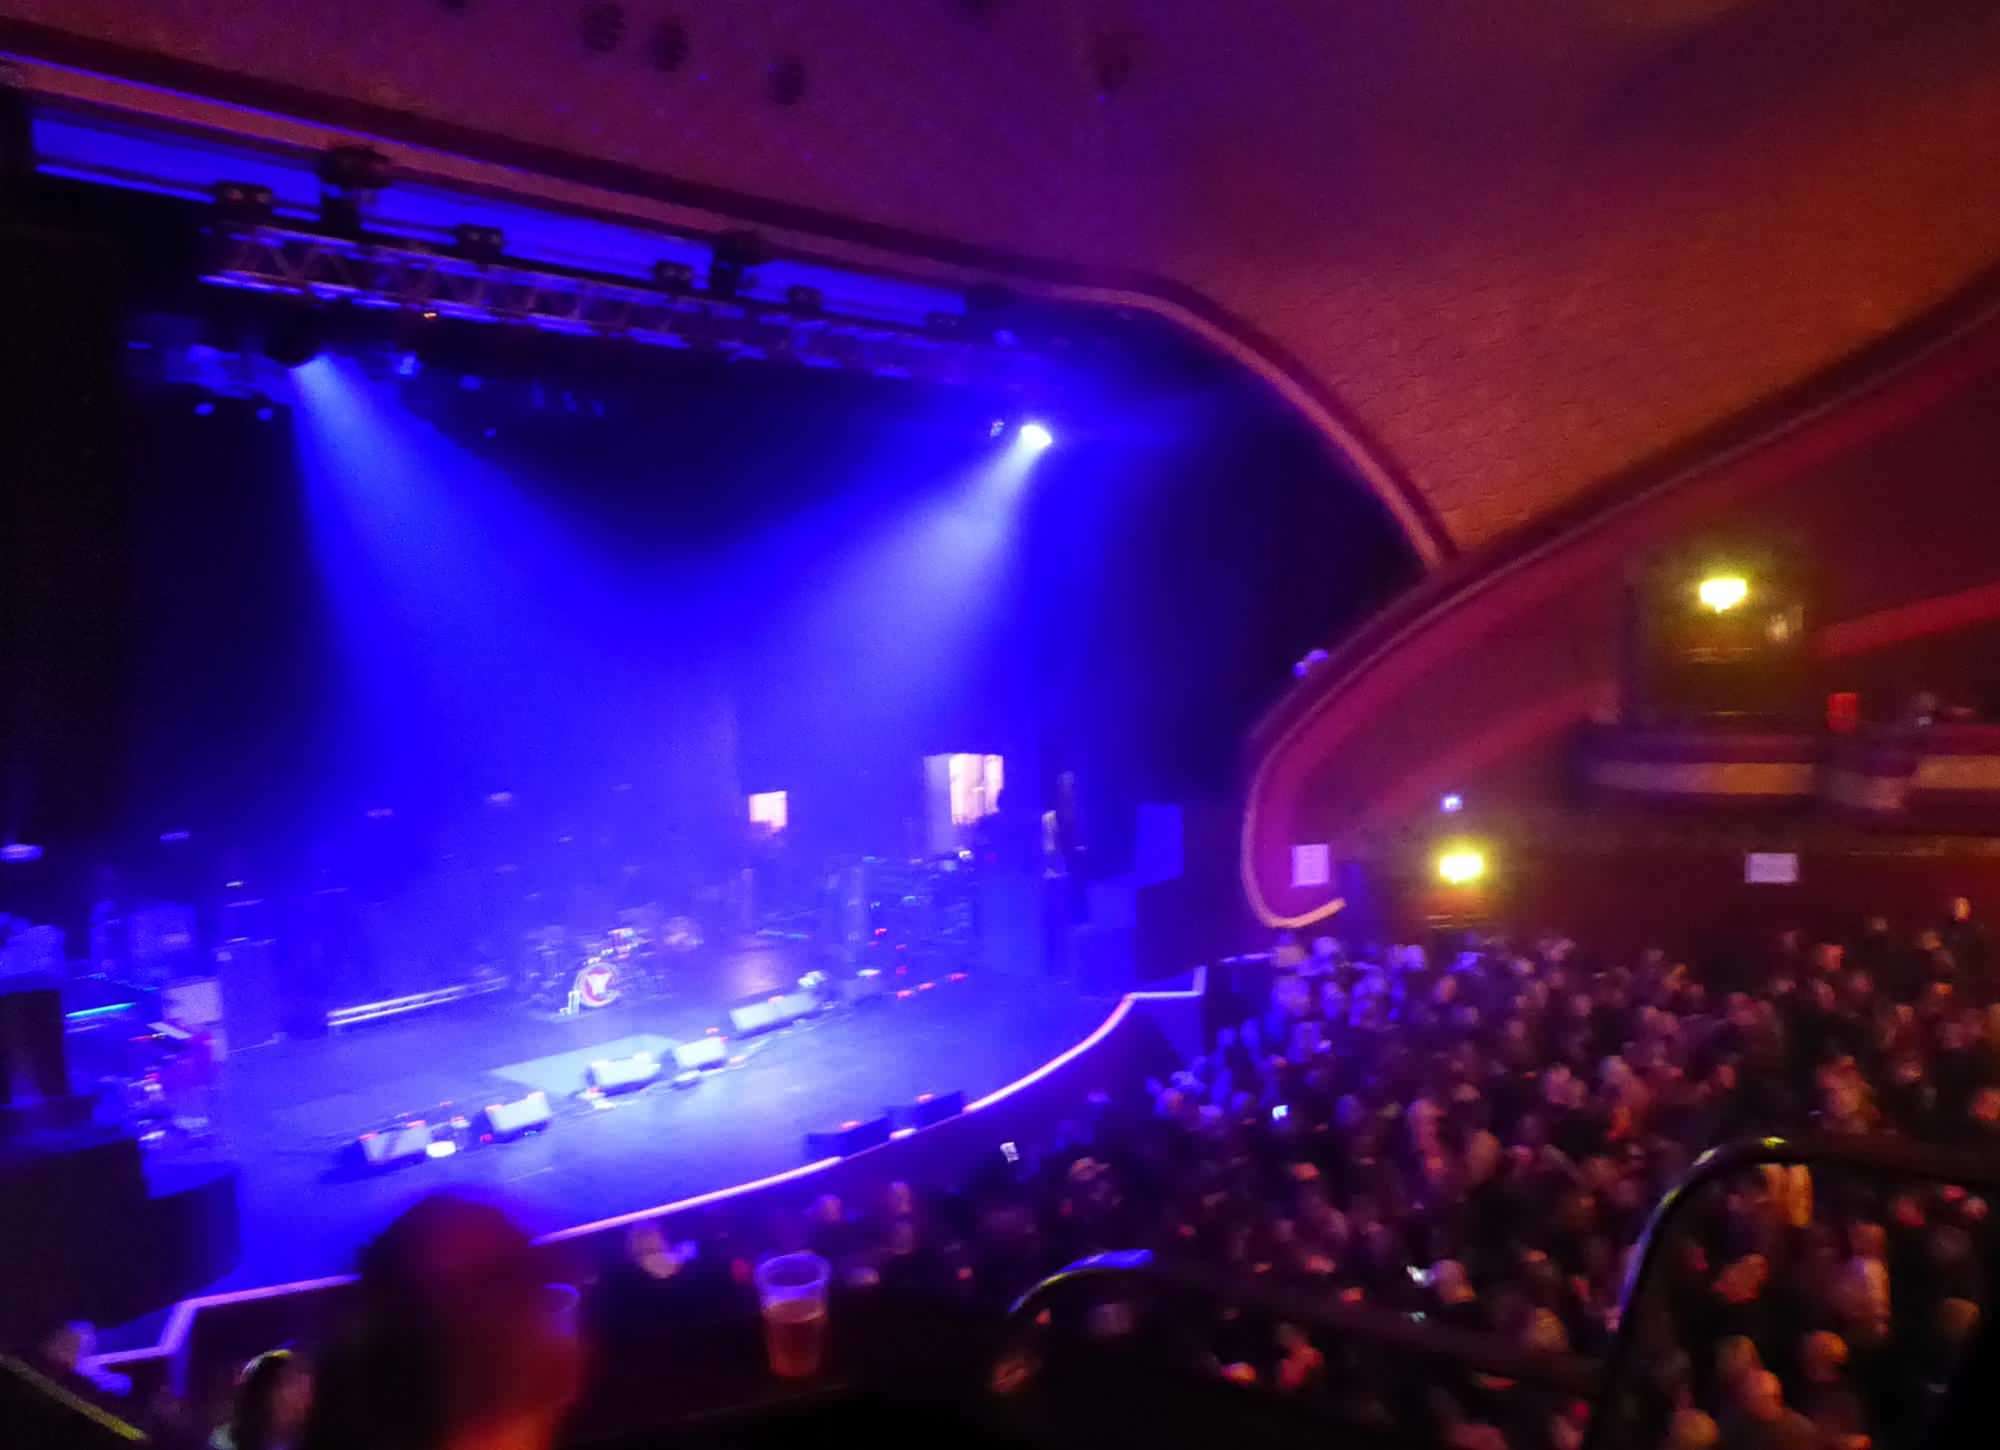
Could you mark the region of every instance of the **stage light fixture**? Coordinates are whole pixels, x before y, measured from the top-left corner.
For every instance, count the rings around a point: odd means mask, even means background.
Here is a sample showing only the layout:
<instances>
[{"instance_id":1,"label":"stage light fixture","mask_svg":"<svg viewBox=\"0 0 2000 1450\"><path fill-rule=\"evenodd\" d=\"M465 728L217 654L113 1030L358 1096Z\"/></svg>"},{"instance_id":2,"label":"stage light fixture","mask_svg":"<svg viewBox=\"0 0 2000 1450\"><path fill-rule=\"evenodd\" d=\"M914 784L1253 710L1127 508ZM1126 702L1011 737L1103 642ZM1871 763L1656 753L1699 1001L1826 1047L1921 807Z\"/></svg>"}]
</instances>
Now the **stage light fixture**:
<instances>
[{"instance_id":1,"label":"stage light fixture","mask_svg":"<svg viewBox=\"0 0 2000 1450\"><path fill-rule=\"evenodd\" d=\"M676 295L686 294L694 290L695 278L694 268L684 263L666 260L655 261L652 271L655 284L664 291Z\"/></svg>"},{"instance_id":2,"label":"stage light fixture","mask_svg":"<svg viewBox=\"0 0 2000 1450\"><path fill-rule=\"evenodd\" d=\"M271 220L275 207L275 194L269 186L253 183L223 181L212 186L211 192L218 214L227 220L245 223L263 223Z\"/></svg>"},{"instance_id":3,"label":"stage light fixture","mask_svg":"<svg viewBox=\"0 0 2000 1450\"><path fill-rule=\"evenodd\" d=\"M747 284L751 270L768 259L768 249L760 236L750 231L732 231L717 237L712 246L707 285L710 294L722 298L734 298Z\"/></svg>"},{"instance_id":4,"label":"stage light fixture","mask_svg":"<svg viewBox=\"0 0 2000 1450\"><path fill-rule=\"evenodd\" d=\"M263 350L268 357L286 368L295 369L313 360L323 349L324 339L319 319L311 312L301 311L287 314L276 321L266 330L263 341Z\"/></svg>"},{"instance_id":5,"label":"stage light fixture","mask_svg":"<svg viewBox=\"0 0 2000 1450\"><path fill-rule=\"evenodd\" d=\"M1716 614L1725 613L1741 605L1749 596L1749 582L1738 574L1716 574L1702 579L1697 587L1697 598L1702 607Z\"/></svg>"},{"instance_id":6,"label":"stage light fixture","mask_svg":"<svg viewBox=\"0 0 2000 1450\"><path fill-rule=\"evenodd\" d=\"M1054 435L1046 425L1032 421L1023 424L1019 430L1018 439L1021 446L1032 452L1042 452L1054 444Z\"/></svg>"},{"instance_id":7,"label":"stage light fixture","mask_svg":"<svg viewBox=\"0 0 2000 1450\"><path fill-rule=\"evenodd\" d=\"M11 863L24 863L39 860L43 854L43 848L38 845L15 842L0 845L0 861Z\"/></svg>"},{"instance_id":8,"label":"stage light fixture","mask_svg":"<svg viewBox=\"0 0 2000 1450\"><path fill-rule=\"evenodd\" d=\"M496 263L501 260L504 250L504 235L500 228L476 224L461 224L454 227L452 251L459 257L482 264Z\"/></svg>"},{"instance_id":9,"label":"stage light fixture","mask_svg":"<svg viewBox=\"0 0 2000 1450\"><path fill-rule=\"evenodd\" d=\"M370 146L351 144L333 147L321 155L315 171L322 184L320 219L323 228L339 236L358 237L363 229L364 214L373 197L389 185L393 166L387 157Z\"/></svg>"},{"instance_id":10,"label":"stage light fixture","mask_svg":"<svg viewBox=\"0 0 2000 1450\"><path fill-rule=\"evenodd\" d=\"M1445 794L1440 801L1440 811L1446 814L1455 814L1461 812L1464 807L1464 800L1461 794L1454 792Z\"/></svg>"},{"instance_id":11,"label":"stage light fixture","mask_svg":"<svg viewBox=\"0 0 2000 1450\"><path fill-rule=\"evenodd\" d=\"M1438 877L1447 885L1458 887L1471 886L1482 880L1486 874L1487 862L1483 852L1472 846L1452 846L1439 853L1436 863Z\"/></svg>"}]
</instances>

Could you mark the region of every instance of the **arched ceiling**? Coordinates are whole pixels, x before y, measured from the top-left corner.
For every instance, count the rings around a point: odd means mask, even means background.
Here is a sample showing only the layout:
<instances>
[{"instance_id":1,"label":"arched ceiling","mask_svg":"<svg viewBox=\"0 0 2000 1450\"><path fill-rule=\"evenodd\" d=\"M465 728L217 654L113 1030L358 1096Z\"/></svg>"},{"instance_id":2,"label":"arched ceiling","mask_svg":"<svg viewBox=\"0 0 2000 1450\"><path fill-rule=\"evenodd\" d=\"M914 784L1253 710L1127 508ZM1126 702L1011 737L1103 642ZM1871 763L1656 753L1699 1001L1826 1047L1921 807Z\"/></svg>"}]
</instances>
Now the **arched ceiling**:
<instances>
[{"instance_id":1,"label":"arched ceiling","mask_svg":"<svg viewBox=\"0 0 2000 1450\"><path fill-rule=\"evenodd\" d=\"M1562 0L1336 4L1315 0L781 0L766 4L562 0L346 0L332 7L212 0L0 0L1 38L16 54L54 54L70 36L626 166L873 226L874 245L944 256L943 242L980 248L979 264L1018 276L1133 277L1198 298L1277 375L1325 402L1337 437L1432 561L1491 540L1870 342L1948 297L2000 258L2000 5L1962 0ZM662 23L683 26L685 60L658 65ZM774 64L790 59L797 100L773 99Z\"/></svg>"}]
</instances>

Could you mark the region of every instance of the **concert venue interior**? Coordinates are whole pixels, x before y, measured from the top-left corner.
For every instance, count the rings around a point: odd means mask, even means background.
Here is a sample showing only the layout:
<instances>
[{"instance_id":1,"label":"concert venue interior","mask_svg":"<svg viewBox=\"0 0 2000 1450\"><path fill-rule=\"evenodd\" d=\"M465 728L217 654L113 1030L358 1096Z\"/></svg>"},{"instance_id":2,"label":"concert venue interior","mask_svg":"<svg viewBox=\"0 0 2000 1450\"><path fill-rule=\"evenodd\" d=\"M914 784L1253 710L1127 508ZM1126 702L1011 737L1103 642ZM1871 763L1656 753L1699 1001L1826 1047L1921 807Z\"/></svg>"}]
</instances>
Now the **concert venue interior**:
<instances>
[{"instance_id":1,"label":"concert venue interior","mask_svg":"<svg viewBox=\"0 0 2000 1450\"><path fill-rule=\"evenodd\" d=\"M1521 1450L1906 1446L1951 1439L1986 1413L2000 1100L2000 533L2000 23L1985 5L1681 1L1518 14L947 0L712 7L367 0L298 14L225 0L0 2L0 293L8 328L0 739L0 1420L34 1444L644 1446L895 1433L1039 1443L1359 1440Z\"/></svg>"}]
</instances>

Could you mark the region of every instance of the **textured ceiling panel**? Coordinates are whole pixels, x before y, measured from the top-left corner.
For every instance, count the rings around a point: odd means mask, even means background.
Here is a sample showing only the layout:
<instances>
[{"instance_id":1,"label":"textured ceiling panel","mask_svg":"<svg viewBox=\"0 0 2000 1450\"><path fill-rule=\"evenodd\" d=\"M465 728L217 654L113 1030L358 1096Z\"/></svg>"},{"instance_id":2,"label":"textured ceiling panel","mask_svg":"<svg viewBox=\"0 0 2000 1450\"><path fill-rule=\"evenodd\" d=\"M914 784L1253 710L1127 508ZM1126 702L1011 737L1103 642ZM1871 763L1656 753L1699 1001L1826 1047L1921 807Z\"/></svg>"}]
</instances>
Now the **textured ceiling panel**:
<instances>
[{"instance_id":1,"label":"textured ceiling panel","mask_svg":"<svg viewBox=\"0 0 2000 1450\"><path fill-rule=\"evenodd\" d=\"M1143 272L1190 287L1281 346L1333 393L1412 481L1460 548L1490 540L1631 463L1809 374L1938 302L2000 258L2000 6L1963 0L1554 0L1331 4L1328 0L718 0L607 5L581 0L350 0L327 6L197 0L0 0L2 15L761 196L1032 257ZM686 58L670 71L653 63L661 22L684 26ZM774 66L792 58L795 103L773 99Z\"/></svg>"}]
</instances>

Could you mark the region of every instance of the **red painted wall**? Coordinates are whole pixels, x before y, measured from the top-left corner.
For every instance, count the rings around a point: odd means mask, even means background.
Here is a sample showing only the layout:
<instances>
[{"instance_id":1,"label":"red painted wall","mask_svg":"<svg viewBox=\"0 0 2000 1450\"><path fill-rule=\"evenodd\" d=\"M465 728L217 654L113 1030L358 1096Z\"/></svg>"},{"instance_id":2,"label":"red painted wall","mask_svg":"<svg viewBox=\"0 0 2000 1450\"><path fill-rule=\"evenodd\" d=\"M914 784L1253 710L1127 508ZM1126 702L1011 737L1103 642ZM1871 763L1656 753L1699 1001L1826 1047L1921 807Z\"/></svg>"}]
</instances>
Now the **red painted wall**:
<instances>
[{"instance_id":1,"label":"red painted wall","mask_svg":"<svg viewBox=\"0 0 2000 1450\"><path fill-rule=\"evenodd\" d=\"M1820 687L1858 690L1886 703L1921 685L1968 697L1989 691L2000 670L1992 648L2000 607L2000 311L1992 312L1898 369L1756 445L1712 461L1574 528L1518 563L1468 565L1387 642L1326 665L1269 719L1258 740L1242 840L1244 886L1263 919L1304 923L1326 908L1325 893L1290 887L1290 845L1331 840L1337 856L1387 827L1433 822L1439 793L1460 790L1487 811L1562 797L1568 775L1567 740L1579 722L1615 709L1623 585L1639 562L1682 541L1722 530L1795 548L1812 568Z\"/></svg>"}]
</instances>

